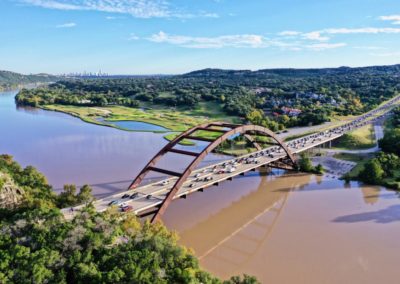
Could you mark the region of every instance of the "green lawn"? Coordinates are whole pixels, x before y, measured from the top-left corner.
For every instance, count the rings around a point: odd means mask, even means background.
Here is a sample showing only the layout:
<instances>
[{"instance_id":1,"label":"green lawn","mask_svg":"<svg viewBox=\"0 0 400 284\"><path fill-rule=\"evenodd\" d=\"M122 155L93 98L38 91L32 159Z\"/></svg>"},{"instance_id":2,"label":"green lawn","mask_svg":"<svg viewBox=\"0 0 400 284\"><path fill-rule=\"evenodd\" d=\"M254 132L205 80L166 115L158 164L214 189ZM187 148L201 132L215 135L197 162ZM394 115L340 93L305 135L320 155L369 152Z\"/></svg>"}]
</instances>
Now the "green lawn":
<instances>
[{"instance_id":1,"label":"green lawn","mask_svg":"<svg viewBox=\"0 0 400 284\"><path fill-rule=\"evenodd\" d=\"M109 126L104 123L99 122L97 118L103 118L107 121L111 122L116 121L136 121L154 124L161 126L175 132L180 132L196 125L214 121L223 121L232 123L240 121L237 117L226 115L223 111L221 106L215 103L208 102L199 104L199 106L193 109L185 108L168 108L155 105L150 108L148 107L144 109L119 106L93 107L68 106L64 105L48 105L44 106L45 109L63 112L79 117L86 122Z\"/></svg>"},{"instance_id":2,"label":"green lawn","mask_svg":"<svg viewBox=\"0 0 400 284\"><path fill-rule=\"evenodd\" d=\"M344 135L340 138L338 140L334 148L353 150L360 149L366 149L374 147L376 145L375 138L374 127L371 125L367 125Z\"/></svg>"}]
</instances>

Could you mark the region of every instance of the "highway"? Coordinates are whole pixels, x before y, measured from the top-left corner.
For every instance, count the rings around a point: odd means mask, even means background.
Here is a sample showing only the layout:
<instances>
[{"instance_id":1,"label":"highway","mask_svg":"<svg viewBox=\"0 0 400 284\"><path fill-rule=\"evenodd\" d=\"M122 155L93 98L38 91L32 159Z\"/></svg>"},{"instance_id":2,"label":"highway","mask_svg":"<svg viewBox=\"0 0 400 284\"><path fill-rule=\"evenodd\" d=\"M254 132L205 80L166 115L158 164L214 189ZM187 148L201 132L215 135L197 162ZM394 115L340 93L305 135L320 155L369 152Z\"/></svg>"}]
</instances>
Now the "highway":
<instances>
[{"instance_id":1,"label":"highway","mask_svg":"<svg viewBox=\"0 0 400 284\"><path fill-rule=\"evenodd\" d=\"M279 146L273 146L255 152L201 168L194 171L173 198L175 199L186 196L194 192L200 191L224 181L233 179L234 177L256 169L269 164L275 161L281 160L287 156L284 150ZM102 212L108 209L112 205L125 208L137 215L141 215L161 204L177 179L175 177L138 187L133 190L129 190L122 192L94 201L93 205L98 212ZM394 107L400 103L400 96L398 96L379 107L357 118L352 121L325 131L289 141L286 144L294 155L336 139L349 132L368 124L373 123L377 120L385 117ZM84 205L62 209L62 211L66 219L71 219Z\"/></svg>"}]
</instances>

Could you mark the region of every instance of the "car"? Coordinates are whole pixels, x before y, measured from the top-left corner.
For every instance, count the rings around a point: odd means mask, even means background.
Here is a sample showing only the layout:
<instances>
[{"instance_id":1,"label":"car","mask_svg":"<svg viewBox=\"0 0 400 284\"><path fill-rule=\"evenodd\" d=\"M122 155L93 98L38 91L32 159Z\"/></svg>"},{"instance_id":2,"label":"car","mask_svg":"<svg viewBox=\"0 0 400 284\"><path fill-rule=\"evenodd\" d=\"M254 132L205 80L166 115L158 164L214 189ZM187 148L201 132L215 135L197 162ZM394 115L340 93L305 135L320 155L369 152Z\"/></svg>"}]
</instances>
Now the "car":
<instances>
[{"instance_id":1,"label":"car","mask_svg":"<svg viewBox=\"0 0 400 284\"><path fill-rule=\"evenodd\" d=\"M168 185L169 184L169 180L165 180L163 181L162 181L160 185L163 186Z\"/></svg>"},{"instance_id":2,"label":"car","mask_svg":"<svg viewBox=\"0 0 400 284\"><path fill-rule=\"evenodd\" d=\"M131 196L128 194L124 194L122 197L122 199L128 198Z\"/></svg>"},{"instance_id":3,"label":"car","mask_svg":"<svg viewBox=\"0 0 400 284\"><path fill-rule=\"evenodd\" d=\"M236 171L236 168L234 167L230 168L228 170L229 173L232 173Z\"/></svg>"},{"instance_id":4,"label":"car","mask_svg":"<svg viewBox=\"0 0 400 284\"><path fill-rule=\"evenodd\" d=\"M189 188L193 188L195 185L196 184L192 183L189 185Z\"/></svg>"},{"instance_id":5,"label":"car","mask_svg":"<svg viewBox=\"0 0 400 284\"><path fill-rule=\"evenodd\" d=\"M200 173L197 173L195 176L195 178L199 178L200 177Z\"/></svg>"},{"instance_id":6,"label":"car","mask_svg":"<svg viewBox=\"0 0 400 284\"><path fill-rule=\"evenodd\" d=\"M122 202L119 206L122 208L127 206L129 205L125 202Z\"/></svg>"},{"instance_id":7,"label":"car","mask_svg":"<svg viewBox=\"0 0 400 284\"><path fill-rule=\"evenodd\" d=\"M147 194L146 199L150 200L152 197L152 195L148 195Z\"/></svg>"},{"instance_id":8,"label":"car","mask_svg":"<svg viewBox=\"0 0 400 284\"><path fill-rule=\"evenodd\" d=\"M128 206L122 207L121 210L123 212L128 212L133 210L133 207L129 205Z\"/></svg>"},{"instance_id":9,"label":"car","mask_svg":"<svg viewBox=\"0 0 400 284\"><path fill-rule=\"evenodd\" d=\"M130 199L134 199L138 197L139 195L139 193L135 192L137 193L132 194L130 197Z\"/></svg>"},{"instance_id":10,"label":"car","mask_svg":"<svg viewBox=\"0 0 400 284\"><path fill-rule=\"evenodd\" d=\"M110 206L115 205L117 205L119 201L118 200L114 200L110 202L109 203L108 205Z\"/></svg>"}]
</instances>

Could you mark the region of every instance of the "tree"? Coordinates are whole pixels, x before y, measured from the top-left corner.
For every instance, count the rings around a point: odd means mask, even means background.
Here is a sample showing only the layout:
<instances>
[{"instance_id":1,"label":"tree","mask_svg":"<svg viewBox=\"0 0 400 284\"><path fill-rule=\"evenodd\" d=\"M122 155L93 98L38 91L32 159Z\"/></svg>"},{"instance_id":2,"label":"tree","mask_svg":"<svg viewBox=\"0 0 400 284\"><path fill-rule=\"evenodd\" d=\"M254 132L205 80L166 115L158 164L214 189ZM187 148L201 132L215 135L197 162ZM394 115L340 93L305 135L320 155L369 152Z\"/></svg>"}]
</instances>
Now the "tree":
<instances>
[{"instance_id":1,"label":"tree","mask_svg":"<svg viewBox=\"0 0 400 284\"><path fill-rule=\"evenodd\" d=\"M360 174L360 178L365 182L371 184L377 184L381 183L384 176L384 170L383 170L381 165L377 159L372 159L365 164L364 168L361 172Z\"/></svg>"},{"instance_id":2,"label":"tree","mask_svg":"<svg viewBox=\"0 0 400 284\"><path fill-rule=\"evenodd\" d=\"M68 185L64 185L63 190L64 191L60 193L58 197L58 206L62 208L76 205L78 201L76 194L77 188L76 190L76 186L71 184L66 184Z\"/></svg>"},{"instance_id":3,"label":"tree","mask_svg":"<svg viewBox=\"0 0 400 284\"><path fill-rule=\"evenodd\" d=\"M264 117L263 112L260 110L254 109L256 110L254 110L247 114L246 119L252 123L252 124L261 125L263 121Z\"/></svg>"},{"instance_id":4,"label":"tree","mask_svg":"<svg viewBox=\"0 0 400 284\"><path fill-rule=\"evenodd\" d=\"M384 136L380 141L379 139L379 146L384 152L396 154L398 156L400 156L400 128L395 128L395 129L387 131Z\"/></svg>"},{"instance_id":5,"label":"tree","mask_svg":"<svg viewBox=\"0 0 400 284\"><path fill-rule=\"evenodd\" d=\"M80 191L77 196L77 201L80 203L87 203L93 200L92 192L92 188L88 185L84 185L84 186L80 188Z\"/></svg>"},{"instance_id":6,"label":"tree","mask_svg":"<svg viewBox=\"0 0 400 284\"><path fill-rule=\"evenodd\" d=\"M301 157L298 162L299 170L305 172L313 172L315 170L312 164L311 160L307 154L303 153L302 152Z\"/></svg>"}]
</instances>

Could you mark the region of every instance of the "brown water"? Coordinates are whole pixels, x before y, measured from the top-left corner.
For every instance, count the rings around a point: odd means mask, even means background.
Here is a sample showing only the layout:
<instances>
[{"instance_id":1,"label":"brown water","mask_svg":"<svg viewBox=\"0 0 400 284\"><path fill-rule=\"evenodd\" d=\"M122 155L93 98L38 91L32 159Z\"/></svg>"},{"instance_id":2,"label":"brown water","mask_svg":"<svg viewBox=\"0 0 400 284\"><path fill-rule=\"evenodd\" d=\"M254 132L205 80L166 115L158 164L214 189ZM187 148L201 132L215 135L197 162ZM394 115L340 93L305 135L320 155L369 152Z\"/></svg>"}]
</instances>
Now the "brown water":
<instances>
[{"instance_id":1,"label":"brown water","mask_svg":"<svg viewBox=\"0 0 400 284\"><path fill-rule=\"evenodd\" d=\"M175 202L169 209L164 219L168 227L179 231L181 238L181 243L193 249L205 269L223 278L244 273L255 275L263 283L399 283L400 271L398 265L400 261L400 202L396 194L383 188L362 186L356 183L346 184L337 180L309 175L281 175L277 172L268 176L255 173L211 189L206 194L196 193L193 197Z\"/></svg>"},{"instance_id":2,"label":"brown water","mask_svg":"<svg viewBox=\"0 0 400 284\"><path fill-rule=\"evenodd\" d=\"M17 92L12 92L0 92L0 154L5 153L13 155L17 161L24 165L33 165L46 175L49 181L54 187L56 191L60 191L64 184L74 183L80 186L87 183L93 186L95 196L102 196L126 189L131 181L154 155L168 142L161 135L149 132L131 132L85 123L79 119L62 113L54 112L31 108L16 108L14 98ZM160 166L172 165L175 170L181 169L189 160L175 154L171 154L167 158L162 160ZM206 158L205 164L223 158L223 157L212 155Z\"/></svg>"},{"instance_id":3,"label":"brown water","mask_svg":"<svg viewBox=\"0 0 400 284\"><path fill-rule=\"evenodd\" d=\"M396 194L383 188L362 186L357 183L346 185L342 181L309 175L290 175L278 170L271 173L253 172L200 193L193 194L188 199L174 201L163 218L167 226L178 231L181 236L181 243L193 249L205 269L223 278L244 273L255 275L263 283L400 283L400 271L398 267L400 261L400 203ZM14 155L16 160L24 165L32 164L45 174L58 191L64 183L93 184L95 194L99 196L122 190L144 165L166 142L160 134L129 132L84 123L78 119L64 114L28 108L16 109L14 101L15 92L0 93L0 152ZM164 167L167 163L180 169L186 161L173 155L164 161ZM210 155L205 164L224 157Z\"/></svg>"}]
</instances>

